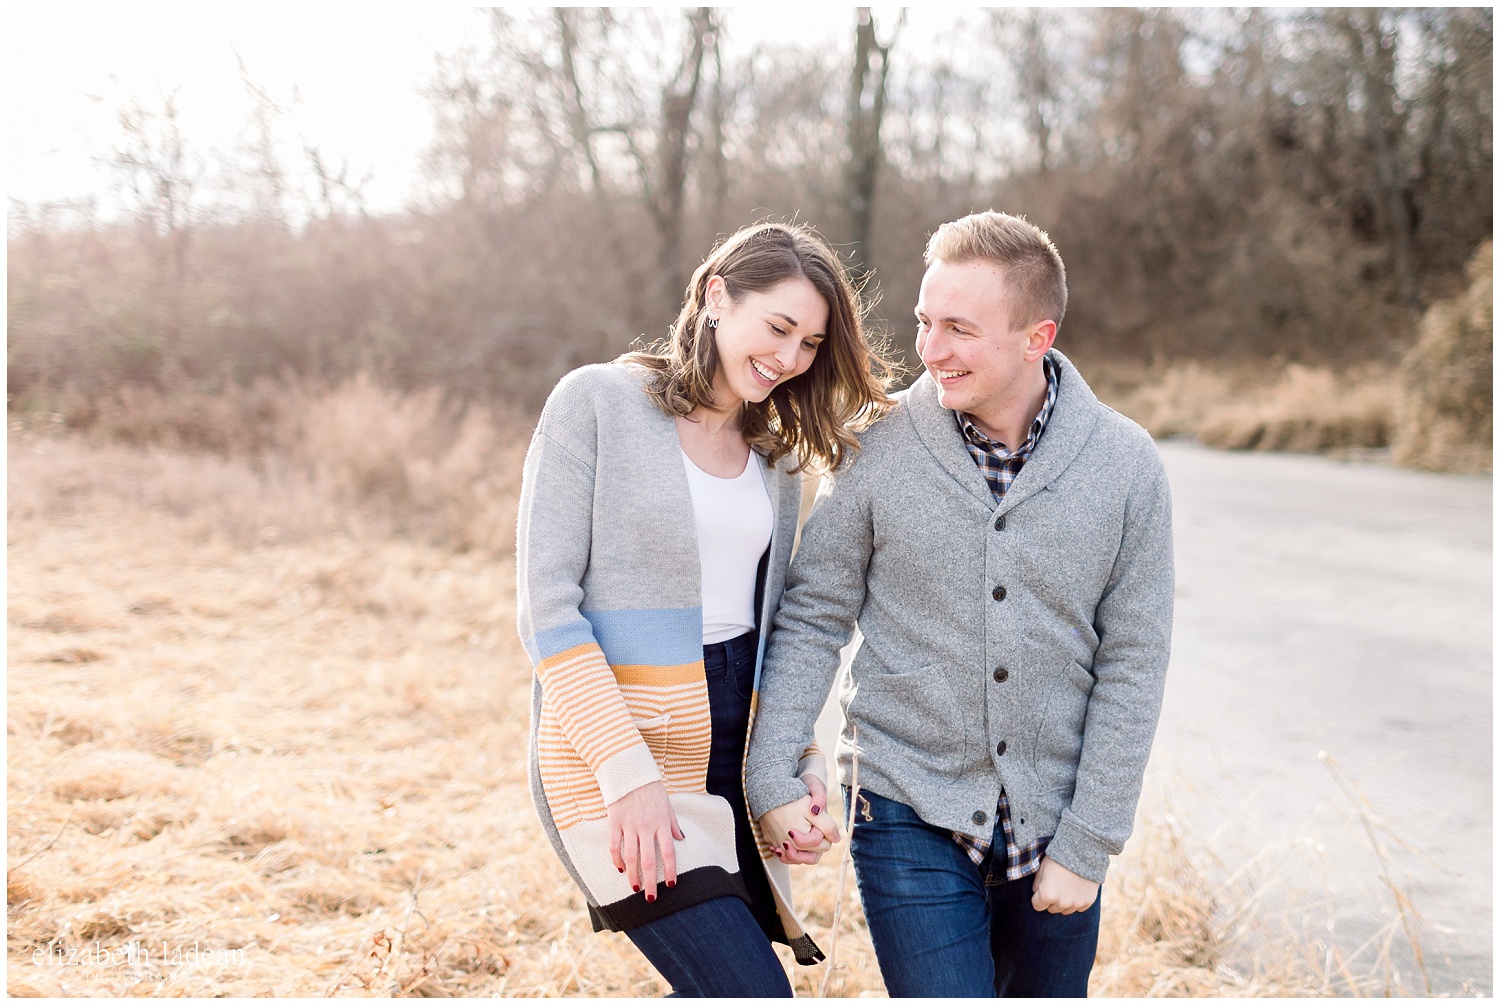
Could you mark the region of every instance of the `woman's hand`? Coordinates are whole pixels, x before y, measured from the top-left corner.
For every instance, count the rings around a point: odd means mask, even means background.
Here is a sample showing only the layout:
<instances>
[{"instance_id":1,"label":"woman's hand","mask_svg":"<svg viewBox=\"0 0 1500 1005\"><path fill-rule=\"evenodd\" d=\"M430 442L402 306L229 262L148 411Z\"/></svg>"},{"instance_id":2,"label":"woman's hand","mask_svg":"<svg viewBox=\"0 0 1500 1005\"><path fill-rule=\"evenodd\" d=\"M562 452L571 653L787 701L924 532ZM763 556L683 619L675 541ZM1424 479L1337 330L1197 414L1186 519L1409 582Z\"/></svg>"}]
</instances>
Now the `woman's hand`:
<instances>
[{"instance_id":1,"label":"woman's hand","mask_svg":"<svg viewBox=\"0 0 1500 1005\"><path fill-rule=\"evenodd\" d=\"M762 835L782 861L792 864L813 864L840 839L839 829L831 813L827 812L826 788L817 776L808 775L803 777L810 793L806 796L771 810L759 818Z\"/></svg>"},{"instance_id":2,"label":"woman's hand","mask_svg":"<svg viewBox=\"0 0 1500 1005\"><path fill-rule=\"evenodd\" d=\"M662 782L658 781L638 787L607 806L610 856L618 871L625 874L636 892L644 891L648 902L655 901L658 851L666 887L673 887L676 883L675 848L673 841L684 839Z\"/></svg>"}]
</instances>

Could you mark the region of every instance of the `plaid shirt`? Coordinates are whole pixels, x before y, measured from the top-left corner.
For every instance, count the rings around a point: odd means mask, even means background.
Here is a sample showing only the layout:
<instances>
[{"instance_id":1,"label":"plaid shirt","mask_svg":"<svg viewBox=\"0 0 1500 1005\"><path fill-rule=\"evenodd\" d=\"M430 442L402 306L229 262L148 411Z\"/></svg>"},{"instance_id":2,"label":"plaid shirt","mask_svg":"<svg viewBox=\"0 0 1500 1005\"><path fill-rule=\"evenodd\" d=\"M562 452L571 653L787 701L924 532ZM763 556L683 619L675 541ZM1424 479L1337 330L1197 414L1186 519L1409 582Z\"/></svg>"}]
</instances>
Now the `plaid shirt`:
<instances>
[{"instance_id":1,"label":"plaid shirt","mask_svg":"<svg viewBox=\"0 0 1500 1005\"><path fill-rule=\"evenodd\" d=\"M955 413L967 449L987 481L997 504L1001 501L1043 434L1055 404L1058 391L1058 374L1056 366L1050 357L1044 357L1043 366L1047 381L1047 388L1042 406L1030 425L1025 441L1012 452L980 431L966 413ZM1018 880L1036 872L1050 837L1039 838L1022 848L1016 846L1007 794L1002 788L998 801L996 815L1004 837L1005 849L1005 880ZM955 841L962 846L976 865L982 866L991 849L992 840L972 838L960 832L952 832Z\"/></svg>"},{"instance_id":2,"label":"plaid shirt","mask_svg":"<svg viewBox=\"0 0 1500 1005\"><path fill-rule=\"evenodd\" d=\"M1011 450L991 439L977 427L966 413L955 413L967 449L989 484L997 504L1001 501L1043 434L1056 402L1058 390L1058 375L1056 364L1048 357L1044 357L1043 366L1047 381L1047 388L1042 406L1030 425L1026 438L1018 448Z\"/></svg>"}]
</instances>

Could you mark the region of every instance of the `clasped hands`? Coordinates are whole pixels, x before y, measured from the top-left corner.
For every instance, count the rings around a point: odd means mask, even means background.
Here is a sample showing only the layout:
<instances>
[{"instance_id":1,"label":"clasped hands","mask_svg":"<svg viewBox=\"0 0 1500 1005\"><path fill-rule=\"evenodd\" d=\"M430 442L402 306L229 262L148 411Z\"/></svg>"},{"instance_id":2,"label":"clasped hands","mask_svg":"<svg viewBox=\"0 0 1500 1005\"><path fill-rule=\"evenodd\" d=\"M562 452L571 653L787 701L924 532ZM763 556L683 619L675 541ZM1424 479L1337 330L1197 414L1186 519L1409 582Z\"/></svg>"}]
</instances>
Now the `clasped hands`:
<instances>
[{"instance_id":1,"label":"clasped hands","mask_svg":"<svg viewBox=\"0 0 1500 1005\"><path fill-rule=\"evenodd\" d=\"M666 887L674 887L677 880L674 841L684 839L663 783L657 781L638 787L606 806L611 861L621 874L625 874L635 892L644 891L647 902L656 900L658 865ZM804 776L809 795L772 810L760 818L763 836L784 863L813 864L840 838L837 824L827 810L826 789L820 778Z\"/></svg>"},{"instance_id":2,"label":"clasped hands","mask_svg":"<svg viewBox=\"0 0 1500 1005\"><path fill-rule=\"evenodd\" d=\"M825 786L821 779L813 775L803 775L803 780L808 789L808 795L768 811L758 819L762 835L780 860L789 864L813 864L840 839L840 832L833 814L828 811Z\"/></svg>"}]
</instances>

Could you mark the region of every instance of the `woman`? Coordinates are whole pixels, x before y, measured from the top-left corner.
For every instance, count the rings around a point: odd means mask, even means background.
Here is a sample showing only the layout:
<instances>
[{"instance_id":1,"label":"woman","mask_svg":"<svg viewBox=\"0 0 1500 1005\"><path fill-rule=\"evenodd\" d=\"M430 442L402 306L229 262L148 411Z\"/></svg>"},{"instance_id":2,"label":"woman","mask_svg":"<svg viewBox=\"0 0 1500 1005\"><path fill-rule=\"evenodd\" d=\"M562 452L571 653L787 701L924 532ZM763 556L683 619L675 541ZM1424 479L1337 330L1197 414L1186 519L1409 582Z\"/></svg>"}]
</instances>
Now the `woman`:
<instances>
[{"instance_id":1,"label":"woman","mask_svg":"<svg viewBox=\"0 0 1500 1005\"><path fill-rule=\"evenodd\" d=\"M518 622L534 668L530 773L534 800L552 844L585 895L595 928L624 931L681 996L791 996L790 985L768 940L786 942L804 965L823 958L792 912L786 862L812 860L787 841L772 849L748 821L740 774L766 630L779 600L796 530L802 469L834 469L857 448L853 430L885 411L890 368L864 340L858 296L833 251L808 227L767 224L744 228L723 242L695 272L667 342L565 375L548 399L526 457L518 527ZM774 831L816 851L839 837L825 806L824 758L810 746L800 769L810 793L775 821Z\"/></svg>"}]
</instances>

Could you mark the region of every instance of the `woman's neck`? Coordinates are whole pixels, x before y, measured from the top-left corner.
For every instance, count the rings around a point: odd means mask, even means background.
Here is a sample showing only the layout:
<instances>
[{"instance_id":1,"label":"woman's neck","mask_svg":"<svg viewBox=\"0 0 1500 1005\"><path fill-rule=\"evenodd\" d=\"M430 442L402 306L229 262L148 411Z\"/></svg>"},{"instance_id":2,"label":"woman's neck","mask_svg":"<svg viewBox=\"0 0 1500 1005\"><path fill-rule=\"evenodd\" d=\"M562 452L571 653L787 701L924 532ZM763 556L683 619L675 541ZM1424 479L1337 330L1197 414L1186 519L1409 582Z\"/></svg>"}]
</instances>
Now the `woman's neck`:
<instances>
[{"instance_id":1,"label":"woman's neck","mask_svg":"<svg viewBox=\"0 0 1500 1005\"><path fill-rule=\"evenodd\" d=\"M686 416L678 416L676 421L681 449L699 469L720 478L735 478L744 471L749 447L741 432L739 420L740 408L727 413L700 407Z\"/></svg>"},{"instance_id":2,"label":"woman's neck","mask_svg":"<svg viewBox=\"0 0 1500 1005\"><path fill-rule=\"evenodd\" d=\"M685 417L688 421L699 425L702 432L708 436L714 438L736 434L740 432L743 409L743 402L736 402L736 406L728 409L712 408L700 405L696 407Z\"/></svg>"}]
</instances>

